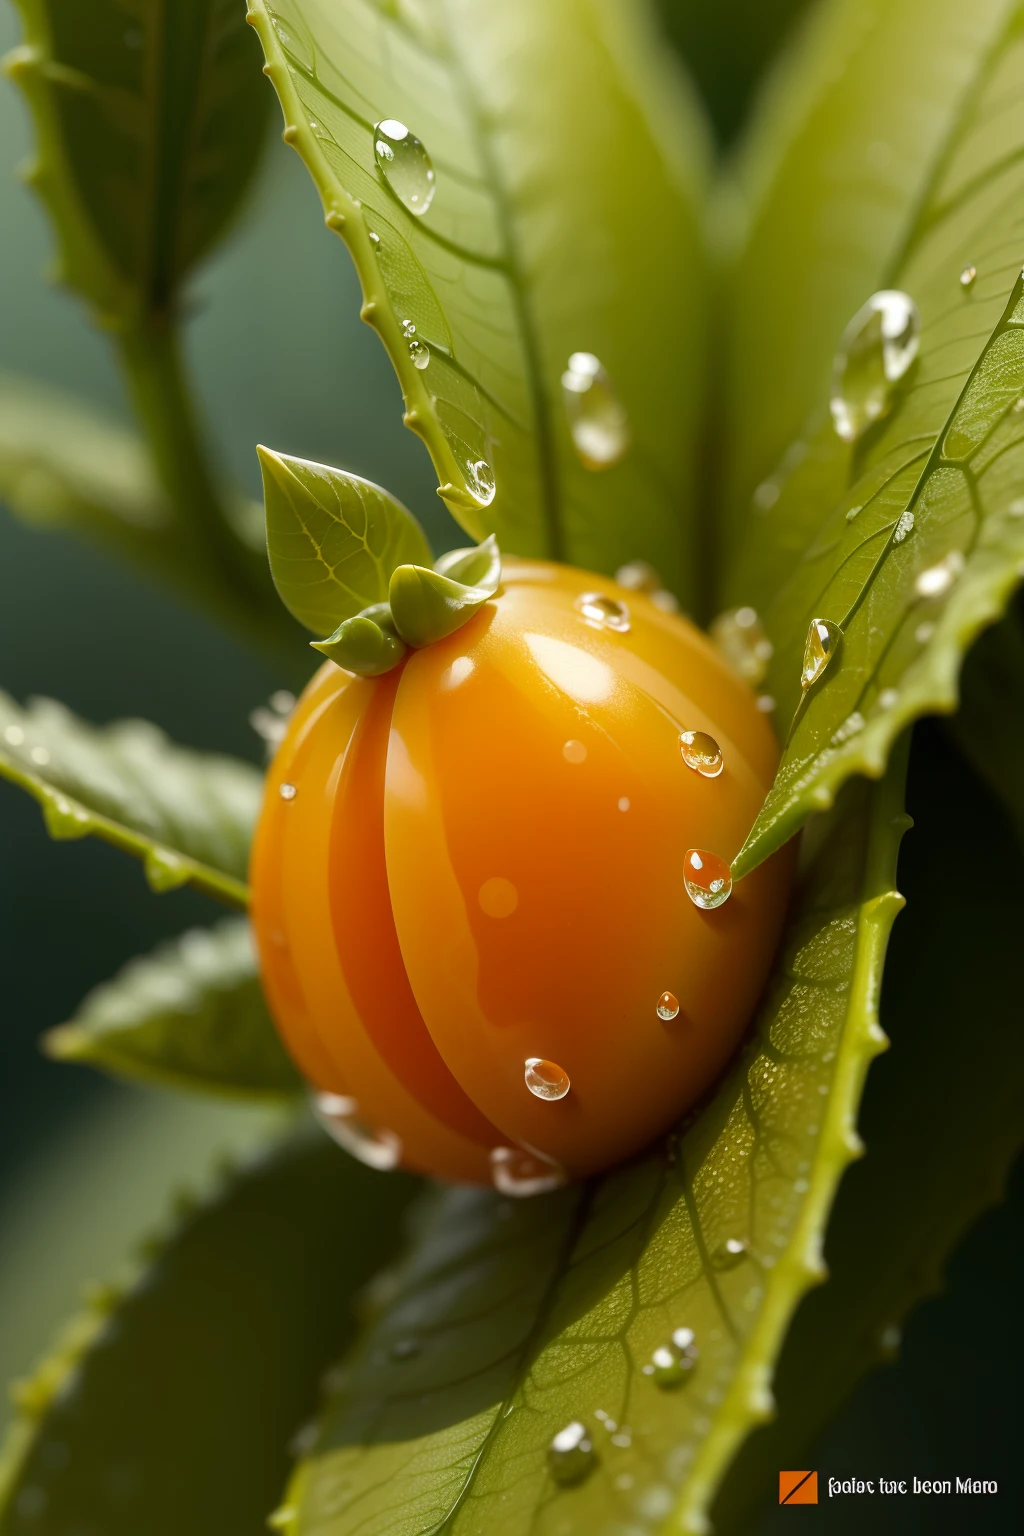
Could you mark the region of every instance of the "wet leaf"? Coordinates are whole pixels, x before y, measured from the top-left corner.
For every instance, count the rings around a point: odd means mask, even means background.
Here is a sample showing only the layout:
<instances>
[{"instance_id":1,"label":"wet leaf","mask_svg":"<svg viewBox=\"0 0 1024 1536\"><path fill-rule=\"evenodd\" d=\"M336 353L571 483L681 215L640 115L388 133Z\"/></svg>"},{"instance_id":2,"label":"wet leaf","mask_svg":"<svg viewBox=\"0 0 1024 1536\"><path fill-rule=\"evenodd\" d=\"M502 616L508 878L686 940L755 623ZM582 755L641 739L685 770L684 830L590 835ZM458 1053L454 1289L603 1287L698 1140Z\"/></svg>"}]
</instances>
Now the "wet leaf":
<instances>
[{"instance_id":1,"label":"wet leaf","mask_svg":"<svg viewBox=\"0 0 1024 1536\"><path fill-rule=\"evenodd\" d=\"M85 1063L120 1076L175 1087L247 1097L288 1097L300 1091L300 1080L282 1046L263 999L248 921L230 917L211 929L193 929L128 964L117 976L88 993L71 1021L43 1037L47 1053L59 1059Z\"/></svg>"},{"instance_id":2,"label":"wet leaf","mask_svg":"<svg viewBox=\"0 0 1024 1536\"><path fill-rule=\"evenodd\" d=\"M345 471L276 453L262 447L258 449L263 474L269 559L277 591L293 616L319 636L327 636L362 609L387 600L391 575L402 563L431 564L431 551L424 532L412 514L384 489Z\"/></svg>"},{"instance_id":3,"label":"wet leaf","mask_svg":"<svg viewBox=\"0 0 1024 1536\"><path fill-rule=\"evenodd\" d=\"M27 1523L42 1536L79 1527L100 1529L108 1536L178 1536L249 1536L262 1528L285 1475L288 1444L313 1406L319 1372L352 1331L354 1295L394 1246L399 1214L417 1185L402 1175L375 1175L318 1136L286 1144L242 1169L201 1202L182 1201L176 1224L148 1246L145 1259L130 1278L96 1292L87 1312L65 1332L53 1353L15 1393L22 1415L9 1440L0 1476L0 1533L21 1536Z\"/></svg>"},{"instance_id":4,"label":"wet leaf","mask_svg":"<svg viewBox=\"0 0 1024 1536\"><path fill-rule=\"evenodd\" d=\"M710 1101L646 1157L591 1183L522 1203L479 1191L438 1195L421 1236L395 1278L392 1298L348 1359L328 1400L318 1435L287 1496L282 1525L291 1536L419 1536L426 1530L506 1536L604 1528L611 1519L636 1532L657 1532L674 1511L678 1531L703 1532L707 1505L743 1435L771 1410L770 1379L783 1331L800 1296L821 1274L821 1234L839 1175L860 1147L852 1126L867 1064L885 1043L874 1013L886 940L901 899L893 891L893 864L903 825L899 767L877 788L856 783L807 845L793 921L753 1037ZM548 1468L551 1437L574 1421L583 1422L594 1447L592 1470L572 1487L559 1487ZM678 1386L657 1385L654 1356L680 1328L692 1329L700 1357Z\"/></svg>"},{"instance_id":5,"label":"wet leaf","mask_svg":"<svg viewBox=\"0 0 1024 1536\"><path fill-rule=\"evenodd\" d=\"M246 762L176 747L151 723L132 719L98 729L81 721L54 700L38 699L23 708L0 692L0 776L29 791L41 805L50 835L61 840L95 835L142 859L149 884L159 892L189 883L231 904L246 905L248 848L262 793L262 776Z\"/></svg>"},{"instance_id":6,"label":"wet leaf","mask_svg":"<svg viewBox=\"0 0 1024 1536\"><path fill-rule=\"evenodd\" d=\"M559 557L606 572L637 556L649 560L685 603L694 584L693 465L703 361L702 259L695 205L702 151L699 133L641 6L585 0L565 7L527 0L514 6L376 3L372 0L254 0L249 4L285 114L285 137L301 154L323 199L327 223L346 239L363 285L365 318L379 331L402 383L408 423L430 450L446 504L475 540L495 530L505 551ZM581 422L576 436L605 466L587 469L577 451L561 396L571 357L599 360L602 375L575 373L569 402Z\"/></svg>"},{"instance_id":7,"label":"wet leaf","mask_svg":"<svg viewBox=\"0 0 1024 1536\"><path fill-rule=\"evenodd\" d=\"M1021 274L1024 123L1015 106L1024 81L1024 35L1014 19L988 55L957 116L943 154L927 173L912 225L882 286L909 292L920 310L920 353L912 370L893 391L891 412L851 446L824 423L799 448L771 506L751 521L730 587L730 599L759 609L776 650L768 682L786 744L778 778L734 868L742 876L788 838L811 812L829 805L839 785L852 773L881 774L892 743L915 717L955 709L962 656L979 632L999 616L1024 571L1024 412L1024 284ZM815 685L801 693L801 663L809 627L814 618L831 621L844 631L841 646ZM977 272L965 286L960 275L968 262Z\"/></svg>"},{"instance_id":8,"label":"wet leaf","mask_svg":"<svg viewBox=\"0 0 1024 1536\"><path fill-rule=\"evenodd\" d=\"M59 276L89 302L104 325L121 328L173 311L182 282L233 220L260 155L269 110L254 51L235 0L129 0L99 0L85 8L73 0L17 0L26 40L8 56L7 69L26 96L36 128L37 156L24 174L47 205L60 245Z\"/></svg>"}]
</instances>

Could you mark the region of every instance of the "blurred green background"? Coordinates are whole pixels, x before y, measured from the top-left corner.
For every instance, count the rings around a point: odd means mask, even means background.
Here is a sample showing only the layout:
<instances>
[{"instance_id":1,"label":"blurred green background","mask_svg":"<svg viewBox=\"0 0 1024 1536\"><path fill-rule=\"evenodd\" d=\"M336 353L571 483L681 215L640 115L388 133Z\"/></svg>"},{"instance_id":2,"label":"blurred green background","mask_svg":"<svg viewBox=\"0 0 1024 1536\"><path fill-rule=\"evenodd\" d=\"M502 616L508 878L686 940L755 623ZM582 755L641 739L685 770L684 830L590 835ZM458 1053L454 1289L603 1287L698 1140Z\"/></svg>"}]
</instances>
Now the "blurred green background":
<instances>
[{"instance_id":1,"label":"blurred green background","mask_svg":"<svg viewBox=\"0 0 1024 1536\"><path fill-rule=\"evenodd\" d=\"M13 789L0 785L0 964L4 977L0 1089L0 1378L24 1370L74 1303L83 1281L106 1274L138 1231L159 1218L165 1190L200 1174L214 1148L254 1137L262 1116L117 1087L83 1070L44 1062L34 1042L42 1030L66 1018L87 989L162 937L217 914L194 892L149 897L138 865L96 842L52 845L33 806ZM189 341L198 385L221 461L242 486L257 493L256 441L344 466L387 485L422 517L439 549L453 541L424 450L400 424L400 394L381 346L358 318L358 289L343 248L323 227L317 199L299 162L275 138L243 224L197 283ZM73 539L26 530L0 509L0 685L15 695L53 694L95 722L145 713L181 742L261 759L262 746L248 725L248 712L285 680L272 664L254 656L174 598ZM1007 1204L983 1219L952 1264L946 1295L923 1306L910 1324L900 1362L866 1382L821 1446L818 1464L848 1473L1005 1476L1017 1462L1016 1379L1024 1365L1022 1180ZM40 209L13 174L28 145L25 114L9 83L0 82L0 366L76 391L126 420L123 392L103 340L90 330L75 302L42 281L52 244ZM806 0L662 0L666 30L689 65L725 147L741 127L759 76L806 6ZM910 793L922 828L938 822L945 795L980 796L935 731L928 740L931 782L916 770ZM900 872L911 910L897 925L886 1001L902 994L929 938L913 927L913 884L933 878L910 836ZM915 1510L872 1503L872 1528L894 1532L965 1530L963 1506ZM852 1503L794 1517L808 1528L861 1531L863 1511ZM970 1508L971 1530L1017 1529L1009 1496L992 1509ZM1003 836L997 812L978 797L978 839ZM0 48L17 41L14 17L5 2L0 12ZM766 1535L795 1516L776 1509L759 1527Z\"/></svg>"}]
</instances>

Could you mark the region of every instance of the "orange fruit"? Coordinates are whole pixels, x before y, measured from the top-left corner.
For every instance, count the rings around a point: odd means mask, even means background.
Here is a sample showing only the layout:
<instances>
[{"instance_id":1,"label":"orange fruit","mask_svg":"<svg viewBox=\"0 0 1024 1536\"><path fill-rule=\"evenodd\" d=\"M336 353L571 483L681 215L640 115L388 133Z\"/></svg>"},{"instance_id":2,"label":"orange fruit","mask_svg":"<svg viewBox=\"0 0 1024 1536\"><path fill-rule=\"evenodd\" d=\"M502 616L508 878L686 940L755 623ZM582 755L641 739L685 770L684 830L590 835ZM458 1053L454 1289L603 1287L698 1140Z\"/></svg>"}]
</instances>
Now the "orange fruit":
<instances>
[{"instance_id":1,"label":"orange fruit","mask_svg":"<svg viewBox=\"0 0 1024 1536\"><path fill-rule=\"evenodd\" d=\"M723 896L712 879L738 852L772 780L779 752L751 693L694 625L601 577L548 563L507 563L499 593L454 635L409 654L398 668L376 679L354 677L328 661L303 693L274 762L252 856L253 916L266 992L282 1036L339 1138L370 1161L525 1193L611 1166L664 1132L716 1079L743 1033L765 980L783 920L793 859L785 849Z\"/></svg>"}]
</instances>

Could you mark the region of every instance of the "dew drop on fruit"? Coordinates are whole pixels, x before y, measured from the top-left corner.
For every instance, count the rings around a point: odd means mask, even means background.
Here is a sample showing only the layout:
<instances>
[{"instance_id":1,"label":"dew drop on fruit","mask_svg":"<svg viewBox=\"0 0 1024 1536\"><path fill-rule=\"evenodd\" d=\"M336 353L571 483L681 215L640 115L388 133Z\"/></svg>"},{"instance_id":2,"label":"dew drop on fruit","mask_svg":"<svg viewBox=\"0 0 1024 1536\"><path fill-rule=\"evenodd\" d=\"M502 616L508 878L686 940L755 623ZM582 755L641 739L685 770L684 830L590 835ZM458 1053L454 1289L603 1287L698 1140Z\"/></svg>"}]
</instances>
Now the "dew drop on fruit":
<instances>
[{"instance_id":1,"label":"dew drop on fruit","mask_svg":"<svg viewBox=\"0 0 1024 1536\"><path fill-rule=\"evenodd\" d=\"M527 1088L536 1097L543 1100L554 1101L560 1100L566 1096L570 1089L570 1080L567 1073L557 1063L541 1058L531 1058L525 1062L524 1077Z\"/></svg>"},{"instance_id":2,"label":"dew drop on fruit","mask_svg":"<svg viewBox=\"0 0 1024 1536\"><path fill-rule=\"evenodd\" d=\"M874 294L857 312L844 330L834 359L830 407L835 432L846 442L855 442L872 423L882 418L890 408L895 386L906 374L918 353L920 321L916 304L906 293L898 290L883 290Z\"/></svg>"},{"instance_id":3,"label":"dew drop on fruit","mask_svg":"<svg viewBox=\"0 0 1024 1536\"><path fill-rule=\"evenodd\" d=\"M500 1146L490 1150L491 1179L499 1193L511 1198L526 1198L550 1192L563 1186L567 1181L565 1172L555 1160L525 1148Z\"/></svg>"},{"instance_id":4,"label":"dew drop on fruit","mask_svg":"<svg viewBox=\"0 0 1024 1536\"><path fill-rule=\"evenodd\" d=\"M684 882L687 893L693 903L703 910L713 910L726 903L732 891L732 880L729 864L718 855L705 850L691 849L686 852L684 863Z\"/></svg>"},{"instance_id":5,"label":"dew drop on fruit","mask_svg":"<svg viewBox=\"0 0 1024 1536\"><path fill-rule=\"evenodd\" d=\"M313 1108L317 1119L337 1143L364 1164L382 1171L394 1169L401 1161L402 1145L400 1138L392 1131L374 1129L360 1118L357 1101L350 1097L327 1092L316 1092L313 1096Z\"/></svg>"},{"instance_id":6,"label":"dew drop on fruit","mask_svg":"<svg viewBox=\"0 0 1024 1536\"><path fill-rule=\"evenodd\" d=\"M586 760L588 754L586 746L577 740L568 740L563 747L563 757L571 764L580 764Z\"/></svg>"},{"instance_id":7,"label":"dew drop on fruit","mask_svg":"<svg viewBox=\"0 0 1024 1536\"><path fill-rule=\"evenodd\" d=\"M748 1254L748 1245L743 1239L729 1238L722 1243L711 1253L711 1263L714 1268L721 1271L729 1270L737 1266Z\"/></svg>"},{"instance_id":8,"label":"dew drop on fruit","mask_svg":"<svg viewBox=\"0 0 1024 1536\"><path fill-rule=\"evenodd\" d=\"M977 268L972 264L967 264L962 269L959 275L959 281L962 288L967 289L973 286L977 276Z\"/></svg>"},{"instance_id":9,"label":"dew drop on fruit","mask_svg":"<svg viewBox=\"0 0 1024 1536\"><path fill-rule=\"evenodd\" d=\"M571 355L562 377L563 399L573 442L579 459L588 470L597 471L609 468L620 460L628 448L630 439L627 415L617 395L610 376L598 358L592 353L578 352Z\"/></svg>"},{"instance_id":10,"label":"dew drop on fruit","mask_svg":"<svg viewBox=\"0 0 1024 1536\"><path fill-rule=\"evenodd\" d=\"M409 355L415 367L421 371L427 368L430 362L430 350L421 340L414 338L408 342Z\"/></svg>"},{"instance_id":11,"label":"dew drop on fruit","mask_svg":"<svg viewBox=\"0 0 1024 1536\"><path fill-rule=\"evenodd\" d=\"M773 647L755 610L748 605L723 612L710 625L709 633L713 642L732 667L750 686L755 687L763 681L773 654Z\"/></svg>"},{"instance_id":12,"label":"dew drop on fruit","mask_svg":"<svg viewBox=\"0 0 1024 1536\"><path fill-rule=\"evenodd\" d=\"M960 551L954 550L936 564L920 572L915 581L915 590L918 596L927 599L941 596L948 592L963 570L965 565L964 557Z\"/></svg>"},{"instance_id":13,"label":"dew drop on fruit","mask_svg":"<svg viewBox=\"0 0 1024 1536\"><path fill-rule=\"evenodd\" d=\"M656 1385L664 1389L675 1389L690 1380L700 1353L695 1343L693 1330L686 1328L676 1329L669 1344L660 1346L653 1352L650 1364L643 1368L644 1374L650 1376Z\"/></svg>"},{"instance_id":14,"label":"dew drop on fruit","mask_svg":"<svg viewBox=\"0 0 1024 1536\"><path fill-rule=\"evenodd\" d=\"M580 1482L590 1474L596 1464L596 1458L589 1432L581 1421L572 1421L553 1437L548 1448L548 1467L555 1482L562 1486L571 1486Z\"/></svg>"},{"instance_id":15,"label":"dew drop on fruit","mask_svg":"<svg viewBox=\"0 0 1024 1536\"><path fill-rule=\"evenodd\" d=\"M722 751L716 740L710 734L700 731L685 731L680 734L680 751L685 764L700 775L709 778L716 778L721 774L724 766L724 759Z\"/></svg>"},{"instance_id":16,"label":"dew drop on fruit","mask_svg":"<svg viewBox=\"0 0 1024 1536\"><path fill-rule=\"evenodd\" d=\"M408 211L419 217L426 213L434 196L435 186L435 175L430 157L421 141L401 121L386 119L378 122L373 131L375 161L379 171L387 186Z\"/></svg>"},{"instance_id":17,"label":"dew drop on fruit","mask_svg":"<svg viewBox=\"0 0 1024 1536\"><path fill-rule=\"evenodd\" d=\"M626 603L593 591L581 595L575 602L576 609L587 621L597 626L619 633L627 633L630 628L630 614Z\"/></svg>"},{"instance_id":18,"label":"dew drop on fruit","mask_svg":"<svg viewBox=\"0 0 1024 1536\"><path fill-rule=\"evenodd\" d=\"M680 1009L679 1001L673 993L666 991L661 994L656 1006L657 1016L664 1021L669 1021L674 1019L678 1016Z\"/></svg>"},{"instance_id":19,"label":"dew drop on fruit","mask_svg":"<svg viewBox=\"0 0 1024 1536\"><path fill-rule=\"evenodd\" d=\"M489 917L499 919L511 916L518 906L518 891L512 882L503 877L498 876L489 878L482 883L478 891L478 902L483 912Z\"/></svg>"},{"instance_id":20,"label":"dew drop on fruit","mask_svg":"<svg viewBox=\"0 0 1024 1536\"><path fill-rule=\"evenodd\" d=\"M805 690L817 681L830 663L840 644L843 636L840 626L828 620L816 618L810 622L807 634L801 676L801 685Z\"/></svg>"},{"instance_id":21,"label":"dew drop on fruit","mask_svg":"<svg viewBox=\"0 0 1024 1536\"><path fill-rule=\"evenodd\" d=\"M291 801L295 799L297 795L297 788L292 782L282 782L279 788L279 793L281 798L286 801Z\"/></svg>"}]
</instances>

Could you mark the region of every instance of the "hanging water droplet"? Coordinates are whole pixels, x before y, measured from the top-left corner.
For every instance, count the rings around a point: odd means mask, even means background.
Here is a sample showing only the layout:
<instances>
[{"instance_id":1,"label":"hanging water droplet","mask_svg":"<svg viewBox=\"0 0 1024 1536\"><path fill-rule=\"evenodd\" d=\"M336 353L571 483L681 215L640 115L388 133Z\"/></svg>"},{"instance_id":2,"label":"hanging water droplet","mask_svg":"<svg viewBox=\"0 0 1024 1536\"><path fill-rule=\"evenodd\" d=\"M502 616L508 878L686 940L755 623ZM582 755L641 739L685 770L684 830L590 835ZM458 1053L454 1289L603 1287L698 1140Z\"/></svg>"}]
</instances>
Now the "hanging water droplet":
<instances>
[{"instance_id":1,"label":"hanging water droplet","mask_svg":"<svg viewBox=\"0 0 1024 1536\"><path fill-rule=\"evenodd\" d=\"M287 782L282 782L279 788L279 793L281 798L286 801L291 801L295 799L297 795L297 788L293 783Z\"/></svg>"},{"instance_id":2,"label":"hanging water droplet","mask_svg":"<svg viewBox=\"0 0 1024 1536\"><path fill-rule=\"evenodd\" d=\"M492 1181L499 1193L511 1198L526 1198L553 1191L563 1186L568 1181L565 1172L555 1160L528 1149L500 1146L492 1149L490 1155Z\"/></svg>"},{"instance_id":3,"label":"hanging water droplet","mask_svg":"<svg viewBox=\"0 0 1024 1536\"><path fill-rule=\"evenodd\" d=\"M419 339L409 340L408 347L409 355L415 367L421 371L428 367L431 356L429 348Z\"/></svg>"},{"instance_id":4,"label":"hanging water droplet","mask_svg":"<svg viewBox=\"0 0 1024 1536\"><path fill-rule=\"evenodd\" d=\"M574 445L581 461L588 470L597 471L609 468L620 460L629 446L630 438L627 415L617 396L610 375L593 353L578 352L571 355L562 377L563 398Z\"/></svg>"},{"instance_id":5,"label":"hanging water droplet","mask_svg":"<svg viewBox=\"0 0 1024 1536\"><path fill-rule=\"evenodd\" d=\"M726 903L732 891L732 879L728 863L718 855L705 850L691 849L686 852L684 863L684 884L688 895L695 905L704 910L713 910Z\"/></svg>"},{"instance_id":6,"label":"hanging water droplet","mask_svg":"<svg viewBox=\"0 0 1024 1536\"><path fill-rule=\"evenodd\" d=\"M699 1355L693 1331L687 1327L675 1330L668 1345L659 1346L652 1355L650 1364L643 1368L644 1374L651 1376L656 1385L664 1389L675 1389L690 1380Z\"/></svg>"},{"instance_id":7,"label":"hanging water droplet","mask_svg":"<svg viewBox=\"0 0 1024 1536\"><path fill-rule=\"evenodd\" d=\"M421 141L400 121L385 118L374 127L374 154L378 169L387 186L408 211L419 217L427 213L435 192L435 175L430 157Z\"/></svg>"},{"instance_id":8,"label":"hanging water droplet","mask_svg":"<svg viewBox=\"0 0 1024 1536\"><path fill-rule=\"evenodd\" d=\"M883 290L874 294L854 316L843 332L834 361L830 407L835 431L844 441L855 442L871 424L884 416L891 406L894 387L905 375L916 357L919 344L919 316L915 303L907 294L897 290Z\"/></svg>"},{"instance_id":9,"label":"hanging water droplet","mask_svg":"<svg viewBox=\"0 0 1024 1536\"><path fill-rule=\"evenodd\" d=\"M680 1005L676 996L668 990L661 994L656 1007L657 1016L664 1021L670 1021L676 1018L680 1011Z\"/></svg>"},{"instance_id":10,"label":"hanging water droplet","mask_svg":"<svg viewBox=\"0 0 1024 1536\"><path fill-rule=\"evenodd\" d=\"M710 734L700 731L685 731L680 734L680 748L682 759L687 766L702 776L709 778L716 778L723 772L724 758L722 750L716 740Z\"/></svg>"},{"instance_id":11,"label":"hanging water droplet","mask_svg":"<svg viewBox=\"0 0 1024 1536\"><path fill-rule=\"evenodd\" d=\"M975 266L971 264L967 264L962 269L959 275L959 280L960 284L963 288L968 289L973 285L977 276L977 271Z\"/></svg>"},{"instance_id":12,"label":"hanging water droplet","mask_svg":"<svg viewBox=\"0 0 1024 1536\"><path fill-rule=\"evenodd\" d=\"M915 523L914 512L905 509L898 520L893 533L893 544L902 544L913 530Z\"/></svg>"},{"instance_id":13,"label":"hanging water droplet","mask_svg":"<svg viewBox=\"0 0 1024 1536\"><path fill-rule=\"evenodd\" d=\"M756 687L764 678L773 654L773 647L755 610L748 605L723 612L710 625L709 634L716 646L736 672L752 687Z\"/></svg>"},{"instance_id":14,"label":"hanging water droplet","mask_svg":"<svg viewBox=\"0 0 1024 1536\"><path fill-rule=\"evenodd\" d=\"M744 1239L730 1238L720 1244L711 1255L711 1261L714 1268L721 1271L726 1271L736 1267L748 1254L748 1246Z\"/></svg>"},{"instance_id":15,"label":"hanging water droplet","mask_svg":"<svg viewBox=\"0 0 1024 1536\"><path fill-rule=\"evenodd\" d=\"M915 591L921 598L934 598L945 594L964 570L965 562L963 554L958 550L953 550L936 564L920 573L915 581Z\"/></svg>"},{"instance_id":16,"label":"hanging water droplet","mask_svg":"<svg viewBox=\"0 0 1024 1536\"><path fill-rule=\"evenodd\" d=\"M837 624L827 620L816 618L811 621L807 634L801 676L801 685L805 690L818 680L832 659L842 640L843 632Z\"/></svg>"},{"instance_id":17,"label":"hanging water droplet","mask_svg":"<svg viewBox=\"0 0 1024 1536\"><path fill-rule=\"evenodd\" d=\"M494 471L486 460L469 461L464 465L460 465L464 473L469 491L482 506L488 506L494 499L496 488Z\"/></svg>"},{"instance_id":18,"label":"hanging water droplet","mask_svg":"<svg viewBox=\"0 0 1024 1536\"><path fill-rule=\"evenodd\" d=\"M550 1442L547 1457L549 1469L554 1480L561 1486L571 1486L580 1482L590 1474L596 1464L596 1458L589 1432L581 1421L573 1421L555 1435Z\"/></svg>"},{"instance_id":19,"label":"hanging water droplet","mask_svg":"<svg viewBox=\"0 0 1024 1536\"><path fill-rule=\"evenodd\" d=\"M594 592L587 592L576 599L575 608L588 621L600 627L620 633L627 633L630 628L630 613L626 604L616 599Z\"/></svg>"},{"instance_id":20,"label":"hanging water droplet","mask_svg":"<svg viewBox=\"0 0 1024 1536\"><path fill-rule=\"evenodd\" d=\"M396 1134L388 1130L377 1130L369 1126L359 1117L357 1101L353 1098L328 1092L316 1091L312 1097L313 1109L317 1119L337 1143L360 1161L373 1168L384 1171L396 1168L402 1157L402 1142Z\"/></svg>"},{"instance_id":21,"label":"hanging water droplet","mask_svg":"<svg viewBox=\"0 0 1024 1536\"><path fill-rule=\"evenodd\" d=\"M524 1077L527 1088L537 1098L548 1101L562 1100L570 1092L570 1080L567 1073L557 1063L541 1058L528 1058L525 1064Z\"/></svg>"}]
</instances>

